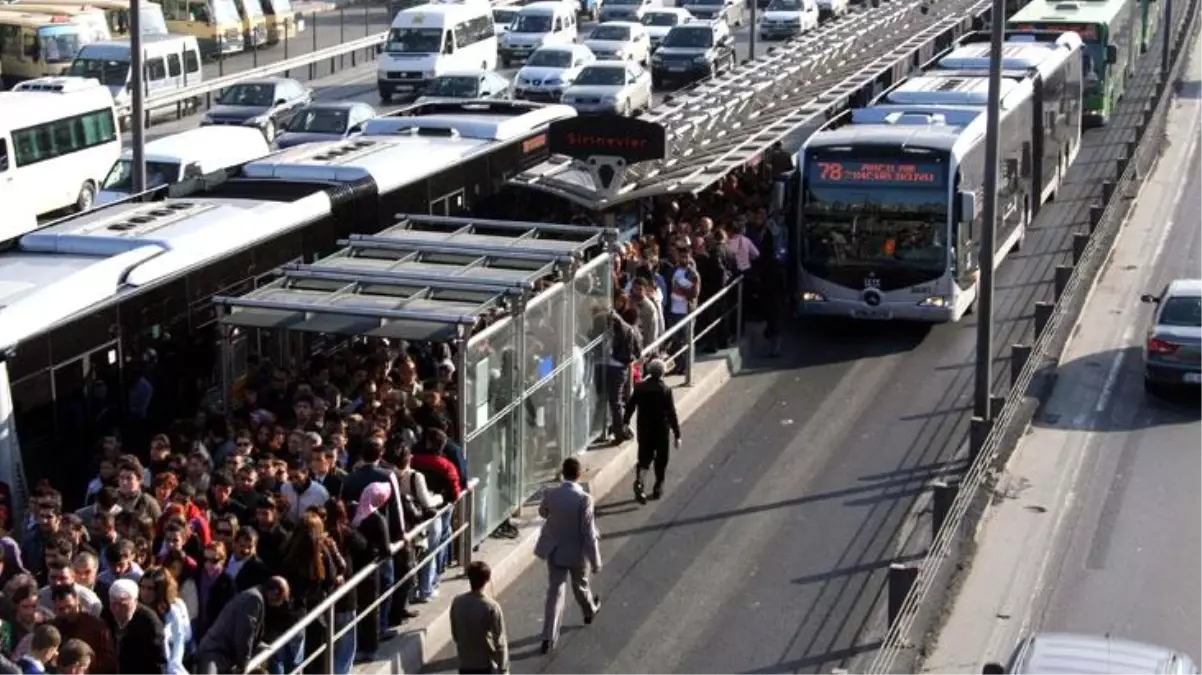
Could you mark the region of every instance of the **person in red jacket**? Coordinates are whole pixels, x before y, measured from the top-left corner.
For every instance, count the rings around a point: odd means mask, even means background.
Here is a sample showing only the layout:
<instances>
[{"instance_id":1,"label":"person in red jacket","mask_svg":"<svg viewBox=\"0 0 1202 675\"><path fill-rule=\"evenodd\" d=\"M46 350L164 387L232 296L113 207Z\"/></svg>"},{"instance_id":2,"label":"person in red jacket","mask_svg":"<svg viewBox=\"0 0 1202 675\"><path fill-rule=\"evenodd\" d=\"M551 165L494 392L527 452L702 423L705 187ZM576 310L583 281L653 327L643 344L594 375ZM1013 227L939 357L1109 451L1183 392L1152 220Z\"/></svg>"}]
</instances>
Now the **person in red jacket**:
<instances>
[{"instance_id":1,"label":"person in red jacket","mask_svg":"<svg viewBox=\"0 0 1202 675\"><path fill-rule=\"evenodd\" d=\"M441 495L446 503L454 503L461 495L459 472L454 463L428 445L419 444L415 447L410 466L423 474L430 490ZM431 550L442 543L449 535L452 529L452 511L448 510L442 514L438 534L438 540L429 542ZM435 560L438 576L443 573L450 560L450 545L441 550ZM426 600L436 595L432 593Z\"/></svg>"}]
</instances>

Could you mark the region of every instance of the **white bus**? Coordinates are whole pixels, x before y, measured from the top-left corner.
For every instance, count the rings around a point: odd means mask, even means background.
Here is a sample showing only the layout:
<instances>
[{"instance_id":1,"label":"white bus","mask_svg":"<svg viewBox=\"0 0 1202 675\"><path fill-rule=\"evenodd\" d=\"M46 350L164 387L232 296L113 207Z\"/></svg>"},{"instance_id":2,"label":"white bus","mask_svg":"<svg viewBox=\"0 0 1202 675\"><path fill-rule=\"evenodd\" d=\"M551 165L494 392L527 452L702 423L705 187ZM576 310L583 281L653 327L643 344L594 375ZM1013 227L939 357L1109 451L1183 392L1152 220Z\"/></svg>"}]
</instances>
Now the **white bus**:
<instances>
[{"instance_id":1,"label":"white bus","mask_svg":"<svg viewBox=\"0 0 1202 675\"><path fill-rule=\"evenodd\" d=\"M121 140L116 112L110 91L94 79L68 78L43 78L22 84L22 90L0 93L0 181L6 184L6 192L19 195L32 205L33 212L38 216L69 207L82 211L93 206L99 183L121 154Z\"/></svg>"},{"instance_id":2,"label":"white bus","mask_svg":"<svg viewBox=\"0 0 1202 675\"><path fill-rule=\"evenodd\" d=\"M498 44L491 8L486 2L465 4L429 4L403 10L395 17L378 63L378 88L381 100L388 103L394 95L410 98L419 97L428 81L449 70L477 69L492 70L496 68Z\"/></svg>"}]
</instances>

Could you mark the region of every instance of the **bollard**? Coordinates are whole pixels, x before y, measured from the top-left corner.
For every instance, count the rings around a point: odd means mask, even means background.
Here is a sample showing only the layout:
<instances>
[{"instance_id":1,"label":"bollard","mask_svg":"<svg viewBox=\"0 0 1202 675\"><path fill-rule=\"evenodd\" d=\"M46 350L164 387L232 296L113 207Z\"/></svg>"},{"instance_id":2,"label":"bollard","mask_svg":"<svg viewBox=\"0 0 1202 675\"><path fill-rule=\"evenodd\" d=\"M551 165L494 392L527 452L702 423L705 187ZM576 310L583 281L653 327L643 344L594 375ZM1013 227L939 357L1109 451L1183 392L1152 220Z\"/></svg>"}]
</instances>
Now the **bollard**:
<instances>
[{"instance_id":1,"label":"bollard","mask_svg":"<svg viewBox=\"0 0 1202 675\"><path fill-rule=\"evenodd\" d=\"M1133 178L1138 179L1139 177L1139 164L1136 160L1136 149L1137 145L1135 141L1128 141L1125 145L1125 150L1124 157L1127 158L1127 163L1131 163L1134 167L1133 174Z\"/></svg>"},{"instance_id":2,"label":"bollard","mask_svg":"<svg viewBox=\"0 0 1202 675\"><path fill-rule=\"evenodd\" d=\"M997 420L1000 413L1006 402L1006 396L1002 395L992 395L990 398L990 420Z\"/></svg>"},{"instance_id":3,"label":"bollard","mask_svg":"<svg viewBox=\"0 0 1202 675\"><path fill-rule=\"evenodd\" d=\"M981 417L973 416L970 421L970 455L973 462L978 457L992 428L992 424L988 419Z\"/></svg>"},{"instance_id":4,"label":"bollard","mask_svg":"<svg viewBox=\"0 0 1202 675\"><path fill-rule=\"evenodd\" d=\"M932 540L938 537L938 534L943 527L959 489L959 481L954 479L950 480L938 479L931 483L932 491Z\"/></svg>"},{"instance_id":5,"label":"bollard","mask_svg":"<svg viewBox=\"0 0 1202 675\"><path fill-rule=\"evenodd\" d=\"M1124 150L1114 162L1114 175L1117 179L1122 176L1126 169L1128 158Z\"/></svg>"},{"instance_id":6,"label":"bollard","mask_svg":"<svg viewBox=\"0 0 1202 675\"><path fill-rule=\"evenodd\" d=\"M1072 256L1073 264L1077 265L1083 257L1086 249L1090 240L1090 234L1082 232L1073 233L1072 248ZM1092 206L1091 208L1091 225L1092 223Z\"/></svg>"},{"instance_id":7,"label":"bollard","mask_svg":"<svg viewBox=\"0 0 1202 675\"><path fill-rule=\"evenodd\" d=\"M1104 213L1105 207L1102 205L1095 205L1090 205L1089 216L1090 235L1091 234L1096 231Z\"/></svg>"},{"instance_id":8,"label":"bollard","mask_svg":"<svg viewBox=\"0 0 1202 675\"><path fill-rule=\"evenodd\" d=\"M894 563L889 566L888 583L888 619L890 627L894 625L900 613L906 597L912 588L917 578L918 568L912 565Z\"/></svg>"},{"instance_id":9,"label":"bollard","mask_svg":"<svg viewBox=\"0 0 1202 675\"><path fill-rule=\"evenodd\" d=\"M1141 125L1141 129L1146 129L1150 124L1152 120L1154 112L1154 108L1149 104L1145 104L1142 114Z\"/></svg>"},{"instance_id":10,"label":"bollard","mask_svg":"<svg viewBox=\"0 0 1202 675\"><path fill-rule=\"evenodd\" d=\"M1023 344L1013 344L1011 347L1010 366L1011 374L1011 387L1016 386L1019 381L1021 372L1029 360L1032 353L1032 349L1031 345Z\"/></svg>"},{"instance_id":11,"label":"bollard","mask_svg":"<svg viewBox=\"0 0 1202 675\"><path fill-rule=\"evenodd\" d=\"M1115 187L1115 182L1111 180L1107 180L1102 182L1102 204L1107 205L1109 204L1113 195Z\"/></svg>"},{"instance_id":12,"label":"bollard","mask_svg":"<svg viewBox=\"0 0 1202 675\"><path fill-rule=\"evenodd\" d=\"M1056 301L1059 301L1067 288L1073 271L1073 267L1066 265L1057 265L1054 271L1054 297Z\"/></svg>"},{"instance_id":13,"label":"bollard","mask_svg":"<svg viewBox=\"0 0 1202 675\"><path fill-rule=\"evenodd\" d=\"M1054 308L1054 303L1044 302L1037 302L1034 308L1035 340L1037 341L1041 337L1051 318Z\"/></svg>"}]
</instances>

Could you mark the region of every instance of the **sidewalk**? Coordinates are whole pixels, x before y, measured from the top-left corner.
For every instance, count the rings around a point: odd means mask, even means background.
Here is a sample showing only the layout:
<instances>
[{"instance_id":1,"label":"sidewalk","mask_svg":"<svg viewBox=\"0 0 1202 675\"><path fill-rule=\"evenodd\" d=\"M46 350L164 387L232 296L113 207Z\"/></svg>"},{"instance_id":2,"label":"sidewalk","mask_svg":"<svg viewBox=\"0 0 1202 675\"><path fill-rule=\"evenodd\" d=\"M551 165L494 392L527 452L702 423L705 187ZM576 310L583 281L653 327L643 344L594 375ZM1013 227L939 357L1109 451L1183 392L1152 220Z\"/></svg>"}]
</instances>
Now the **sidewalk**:
<instances>
[{"instance_id":1,"label":"sidewalk","mask_svg":"<svg viewBox=\"0 0 1202 675\"><path fill-rule=\"evenodd\" d=\"M355 666L354 672L359 674L420 673L426 663L451 643L450 606L454 597L468 590L467 583L460 570L442 579L439 597L427 604L419 606L420 617L404 625L402 636L380 646L380 660ZM541 521L533 508L527 508L515 522L519 528L519 536L512 540L487 539L474 554L474 559L486 561L493 570L492 584L497 595L536 561L533 551ZM709 356L697 357L692 387L683 387L683 377L677 376L666 378L675 390L677 408L682 424L742 369L741 350L732 348ZM584 483L587 490L598 500L618 486L635 464L636 446L632 441L618 446L595 447L580 456L584 464Z\"/></svg>"},{"instance_id":2,"label":"sidewalk","mask_svg":"<svg viewBox=\"0 0 1202 675\"><path fill-rule=\"evenodd\" d=\"M1181 172L1198 137L1199 102L1196 97L1172 101L1167 130L1171 142L1142 188L1135 206L1086 305L1060 363L1090 362L1091 367L1062 372L1050 399L1040 414L1040 424L1030 426L999 483L992 506L977 532L974 562L954 601L953 608L920 672L939 673L978 673L987 661L1006 663L1016 643L1032 629L1033 604L1047 589L1049 563L1065 531L1065 520L1080 496L1075 488L1100 422L1104 420L1120 363L1118 358L1128 346L1138 345L1143 331L1139 299L1162 249L1182 186ZM1197 81L1201 70L1195 41L1183 81Z\"/></svg>"}]
</instances>

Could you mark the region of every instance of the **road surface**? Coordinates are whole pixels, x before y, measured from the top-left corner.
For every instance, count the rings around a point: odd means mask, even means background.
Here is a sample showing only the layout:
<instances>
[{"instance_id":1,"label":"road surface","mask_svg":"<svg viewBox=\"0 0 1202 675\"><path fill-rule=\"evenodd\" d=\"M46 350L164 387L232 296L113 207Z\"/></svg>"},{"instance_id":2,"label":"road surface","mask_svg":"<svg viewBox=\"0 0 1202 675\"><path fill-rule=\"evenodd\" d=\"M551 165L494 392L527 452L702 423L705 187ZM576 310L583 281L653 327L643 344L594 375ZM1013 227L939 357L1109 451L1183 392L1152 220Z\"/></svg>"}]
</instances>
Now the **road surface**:
<instances>
[{"instance_id":1,"label":"road surface","mask_svg":"<svg viewBox=\"0 0 1202 675\"><path fill-rule=\"evenodd\" d=\"M878 646L884 627L881 605L886 567L892 562L916 559L925 549L928 527L914 527L910 515L918 495L933 477L963 468L959 456L966 437L971 400L975 321L921 328L892 323L859 326L804 324L794 330L787 354L776 363L755 362L686 424L684 446L673 461L666 499L640 508L621 492L601 501L599 514L605 569L596 582L605 606L595 625L584 628L577 609L570 609L560 647L549 658L538 655L545 571L533 567L500 595L515 653L514 672L827 672L839 666L856 671ZM1129 137L1149 87L1135 87L1108 128L1088 132L1081 154L1059 196L1028 234L1022 251L1003 263L997 274L995 357L1000 387L1009 345L1028 340L1033 303L1050 297L1052 270L1068 258L1072 232L1081 228L1100 181L1112 169L1116 143ZM438 673L455 668L452 652L438 654L428 669Z\"/></svg>"}]
</instances>

